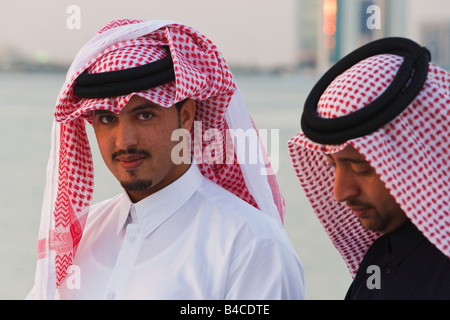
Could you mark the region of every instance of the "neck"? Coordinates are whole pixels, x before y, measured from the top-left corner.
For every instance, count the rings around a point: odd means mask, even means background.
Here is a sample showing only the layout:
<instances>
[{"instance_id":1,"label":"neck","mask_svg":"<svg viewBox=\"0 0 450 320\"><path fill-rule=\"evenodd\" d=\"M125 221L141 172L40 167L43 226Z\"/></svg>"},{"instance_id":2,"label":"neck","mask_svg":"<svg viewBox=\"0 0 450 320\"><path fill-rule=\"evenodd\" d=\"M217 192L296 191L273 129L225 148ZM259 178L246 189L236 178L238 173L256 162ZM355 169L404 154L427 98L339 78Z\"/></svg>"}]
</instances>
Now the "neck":
<instances>
[{"instance_id":1,"label":"neck","mask_svg":"<svg viewBox=\"0 0 450 320\"><path fill-rule=\"evenodd\" d=\"M162 181L156 182L151 180L145 181L137 181L132 185L122 184L122 186L126 191L132 202L136 203L159 191L163 189L172 183L177 180L187 172L190 167L190 164L180 163L170 177L165 177Z\"/></svg>"}]
</instances>

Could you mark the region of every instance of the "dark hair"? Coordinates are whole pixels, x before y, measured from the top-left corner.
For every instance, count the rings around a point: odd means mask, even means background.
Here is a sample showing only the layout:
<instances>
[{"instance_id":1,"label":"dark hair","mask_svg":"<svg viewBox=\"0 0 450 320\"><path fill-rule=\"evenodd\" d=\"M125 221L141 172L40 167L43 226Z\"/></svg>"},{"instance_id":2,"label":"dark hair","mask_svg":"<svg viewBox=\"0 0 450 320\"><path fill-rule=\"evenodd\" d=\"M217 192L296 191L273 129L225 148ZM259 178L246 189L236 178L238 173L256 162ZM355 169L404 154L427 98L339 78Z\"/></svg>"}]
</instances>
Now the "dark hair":
<instances>
[{"instance_id":1,"label":"dark hair","mask_svg":"<svg viewBox=\"0 0 450 320\"><path fill-rule=\"evenodd\" d=\"M180 116L181 109L183 105L186 100L185 98L184 100L177 102L175 105L177 109L178 119L178 127L181 128L181 114Z\"/></svg>"},{"instance_id":2,"label":"dark hair","mask_svg":"<svg viewBox=\"0 0 450 320\"><path fill-rule=\"evenodd\" d=\"M178 111L179 113L180 111L182 106L186 100L185 98L184 100L177 102L175 105Z\"/></svg>"}]
</instances>

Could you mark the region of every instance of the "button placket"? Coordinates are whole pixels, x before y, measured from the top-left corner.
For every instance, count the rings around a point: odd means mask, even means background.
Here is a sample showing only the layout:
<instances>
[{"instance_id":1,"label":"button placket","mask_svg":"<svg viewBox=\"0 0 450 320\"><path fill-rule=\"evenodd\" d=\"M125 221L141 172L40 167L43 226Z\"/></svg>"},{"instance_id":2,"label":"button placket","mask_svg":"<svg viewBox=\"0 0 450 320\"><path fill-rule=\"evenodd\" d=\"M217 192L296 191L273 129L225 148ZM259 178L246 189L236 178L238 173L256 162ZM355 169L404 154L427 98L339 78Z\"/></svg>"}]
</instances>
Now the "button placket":
<instances>
[{"instance_id":1,"label":"button placket","mask_svg":"<svg viewBox=\"0 0 450 320\"><path fill-rule=\"evenodd\" d=\"M140 229L138 223L131 223L127 225L123 243L117 259L115 267L111 275L105 294L105 299L111 300L120 298L121 295L126 287L128 280L132 272L139 253L142 242L142 237L140 233Z\"/></svg>"}]
</instances>

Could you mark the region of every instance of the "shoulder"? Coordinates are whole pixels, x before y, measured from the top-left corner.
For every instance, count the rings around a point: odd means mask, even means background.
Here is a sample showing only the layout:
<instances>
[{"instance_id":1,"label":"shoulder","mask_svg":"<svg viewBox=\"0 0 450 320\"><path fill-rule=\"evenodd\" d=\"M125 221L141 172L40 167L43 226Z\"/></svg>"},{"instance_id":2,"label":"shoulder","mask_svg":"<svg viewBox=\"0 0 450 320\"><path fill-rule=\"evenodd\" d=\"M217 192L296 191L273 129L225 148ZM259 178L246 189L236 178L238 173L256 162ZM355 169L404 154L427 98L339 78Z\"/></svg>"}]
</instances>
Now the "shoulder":
<instances>
[{"instance_id":1,"label":"shoulder","mask_svg":"<svg viewBox=\"0 0 450 320\"><path fill-rule=\"evenodd\" d=\"M226 226L232 226L239 227L242 231L246 230L253 237L266 237L274 239L284 237L282 225L277 221L266 214L225 189L206 178L205 177L196 195L201 206L209 208L209 215L215 219L219 219Z\"/></svg>"},{"instance_id":2,"label":"shoulder","mask_svg":"<svg viewBox=\"0 0 450 320\"><path fill-rule=\"evenodd\" d=\"M104 200L101 201L91 205L90 208L90 213L93 212L97 212L118 204L121 200L123 196L123 194L118 194L108 199Z\"/></svg>"},{"instance_id":3,"label":"shoulder","mask_svg":"<svg viewBox=\"0 0 450 320\"><path fill-rule=\"evenodd\" d=\"M120 210L120 206L122 202L123 198L123 194L119 194L117 195L112 197L108 199L95 203L90 206L88 220L92 220L109 213L117 208L117 210Z\"/></svg>"}]
</instances>

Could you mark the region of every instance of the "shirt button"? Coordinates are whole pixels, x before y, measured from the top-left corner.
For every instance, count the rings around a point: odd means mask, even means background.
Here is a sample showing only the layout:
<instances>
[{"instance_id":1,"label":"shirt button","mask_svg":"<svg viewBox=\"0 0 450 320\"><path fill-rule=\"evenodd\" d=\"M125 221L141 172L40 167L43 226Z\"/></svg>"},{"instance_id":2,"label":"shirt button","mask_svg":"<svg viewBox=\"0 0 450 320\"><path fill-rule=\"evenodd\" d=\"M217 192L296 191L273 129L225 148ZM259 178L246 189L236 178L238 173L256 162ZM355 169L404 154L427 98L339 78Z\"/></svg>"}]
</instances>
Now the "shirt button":
<instances>
[{"instance_id":1,"label":"shirt button","mask_svg":"<svg viewBox=\"0 0 450 320\"><path fill-rule=\"evenodd\" d=\"M106 297L107 297L108 300L114 300L115 298L115 293L113 292L109 292Z\"/></svg>"},{"instance_id":2,"label":"shirt button","mask_svg":"<svg viewBox=\"0 0 450 320\"><path fill-rule=\"evenodd\" d=\"M392 273L391 272L391 269L388 267L385 268L385 273L388 274Z\"/></svg>"},{"instance_id":3,"label":"shirt button","mask_svg":"<svg viewBox=\"0 0 450 320\"><path fill-rule=\"evenodd\" d=\"M132 243L134 243L136 240L136 236L132 235L131 234L128 238L128 241Z\"/></svg>"}]
</instances>

